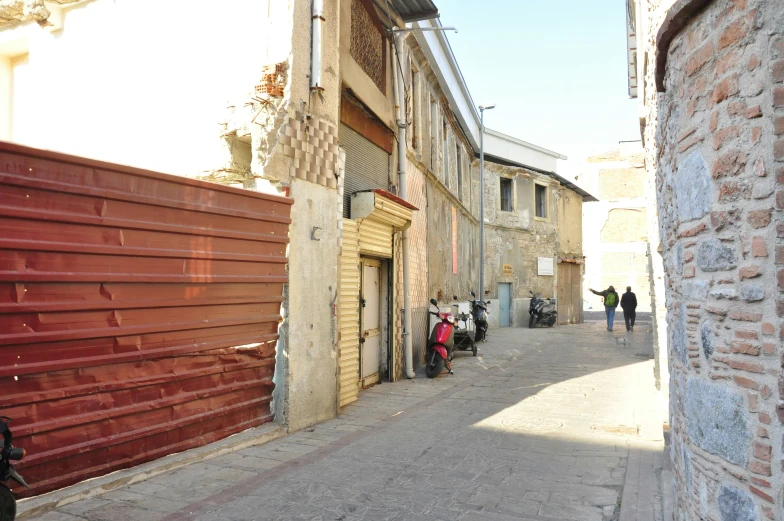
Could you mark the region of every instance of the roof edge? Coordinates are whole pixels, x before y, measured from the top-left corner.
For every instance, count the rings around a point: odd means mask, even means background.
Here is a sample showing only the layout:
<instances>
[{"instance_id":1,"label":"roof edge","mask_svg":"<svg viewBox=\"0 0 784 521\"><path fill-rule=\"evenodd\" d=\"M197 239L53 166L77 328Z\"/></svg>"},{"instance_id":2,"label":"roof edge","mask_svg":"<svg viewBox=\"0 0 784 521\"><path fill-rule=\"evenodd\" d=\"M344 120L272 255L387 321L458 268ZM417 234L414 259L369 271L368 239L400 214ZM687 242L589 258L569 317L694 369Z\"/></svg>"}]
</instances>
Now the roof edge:
<instances>
[{"instance_id":1,"label":"roof edge","mask_svg":"<svg viewBox=\"0 0 784 521\"><path fill-rule=\"evenodd\" d=\"M677 0L668 11L657 33L656 44L657 49L656 58L655 80L657 92L666 92L664 81L670 45L674 39L688 24L696 15L715 0Z\"/></svg>"},{"instance_id":2,"label":"roof edge","mask_svg":"<svg viewBox=\"0 0 784 521\"><path fill-rule=\"evenodd\" d=\"M554 178L563 186L570 189L578 194L582 196L583 202L598 202L598 199L579 186L554 172L545 170L527 165L508 160L487 154L485 154L485 159L489 161L507 166L522 168Z\"/></svg>"},{"instance_id":3,"label":"roof edge","mask_svg":"<svg viewBox=\"0 0 784 521\"><path fill-rule=\"evenodd\" d=\"M545 148L501 132L485 127L485 133L501 138L514 143L519 144L559 159L566 160L569 158L562 154Z\"/></svg>"}]
</instances>

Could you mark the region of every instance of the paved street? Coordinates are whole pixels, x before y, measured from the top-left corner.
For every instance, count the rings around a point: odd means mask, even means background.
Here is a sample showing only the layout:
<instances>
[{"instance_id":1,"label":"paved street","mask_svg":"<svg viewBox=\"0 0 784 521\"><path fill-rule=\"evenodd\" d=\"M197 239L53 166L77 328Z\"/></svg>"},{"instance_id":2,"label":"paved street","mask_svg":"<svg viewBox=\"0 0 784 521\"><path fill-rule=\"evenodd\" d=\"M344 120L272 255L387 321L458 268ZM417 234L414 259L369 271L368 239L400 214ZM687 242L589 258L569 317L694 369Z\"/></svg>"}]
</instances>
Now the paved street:
<instances>
[{"instance_id":1,"label":"paved street","mask_svg":"<svg viewBox=\"0 0 784 521\"><path fill-rule=\"evenodd\" d=\"M103 495L70 504L37 519L45 521L379 520L469 520L592 521L661 519L659 487L655 471L660 465L662 410L654 391L650 322L639 322L636 333L608 332L600 321L586 324L534 330L520 329L494 330L476 358L460 353L453 365L457 375L380 385L362 393L359 402L346 408L339 418L264 445L253 447L176 470Z\"/></svg>"}]
</instances>

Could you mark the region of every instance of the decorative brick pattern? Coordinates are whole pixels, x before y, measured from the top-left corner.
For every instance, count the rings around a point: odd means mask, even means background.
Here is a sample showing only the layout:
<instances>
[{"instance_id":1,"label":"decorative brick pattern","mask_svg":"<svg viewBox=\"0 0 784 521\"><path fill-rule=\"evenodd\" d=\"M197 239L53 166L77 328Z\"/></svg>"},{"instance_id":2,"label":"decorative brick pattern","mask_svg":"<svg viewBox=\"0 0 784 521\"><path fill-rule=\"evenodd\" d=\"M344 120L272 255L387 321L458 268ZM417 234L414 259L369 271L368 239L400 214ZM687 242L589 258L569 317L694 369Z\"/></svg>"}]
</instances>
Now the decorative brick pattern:
<instances>
[{"instance_id":1,"label":"decorative brick pattern","mask_svg":"<svg viewBox=\"0 0 784 521\"><path fill-rule=\"evenodd\" d=\"M337 176L339 155L338 136L337 126L326 121L311 117L303 121L288 116L279 134L279 142L283 147L283 154L294 159L291 169L291 176L335 189L337 188Z\"/></svg>"},{"instance_id":2,"label":"decorative brick pattern","mask_svg":"<svg viewBox=\"0 0 784 521\"><path fill-rule=\"evenodd\" d=\"M784 116L784 64L784 10L780 1L750 0L716 0L690 14L691 18L671 40L664 79L665 92L645 100L650 110L646 132L647 158L655 166L662 247L665 264L671 356L671 415L677 502L675 519L781 519L783 469L781 452L784 393L780 341L784 336L784 254L778 254L784 235L781 225L784 178L784 140L777 119ZM654 91L654 73L649 71L645 86ZM671 10L681 9L689 2L681 0Z\"/></svg>"}]
</instances>

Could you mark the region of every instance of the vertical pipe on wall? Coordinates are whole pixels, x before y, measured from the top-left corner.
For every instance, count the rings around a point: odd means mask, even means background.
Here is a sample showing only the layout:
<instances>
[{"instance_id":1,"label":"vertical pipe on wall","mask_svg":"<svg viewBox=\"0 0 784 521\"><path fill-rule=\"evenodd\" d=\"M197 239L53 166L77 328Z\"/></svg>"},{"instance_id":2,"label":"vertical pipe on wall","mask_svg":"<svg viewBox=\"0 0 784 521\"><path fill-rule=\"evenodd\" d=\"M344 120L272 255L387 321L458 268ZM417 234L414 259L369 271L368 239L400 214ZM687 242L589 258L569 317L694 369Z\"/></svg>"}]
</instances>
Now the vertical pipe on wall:
<instances>
[{"instance_id":1,"label":"vertical pipe on wall","mask_svg":"<svg viewBox=\"0 0 784 521\"><path fill-rule=\"evenodd\" d=\"M325 20L323 14L323 0L313 0L312 7L312 38L311 61L311 90L323 90L321 83L322 41L322 25Z\"/></svg>"},{"instance_id":2,"label":"vertical pipe on wall","mask_svg":"<svg viewBox=\"0 0 784 521\"><path fill-rule=\"evenodd\" d=\"M398 153L399 194L402 199L407 200L406 172L406 116L403 77L398 53L403 47L404 32L397 32L394 36L395 40L393 48L393 66L395 70L395 87L394 91L397 110L398 141L397 145ZM409 253L409 232L407 228L402 233L402 251L404 298L404 329L403 333L406 375L409 379L414 378L411 327L410 278Z\"/></svg>"}]
</instances>

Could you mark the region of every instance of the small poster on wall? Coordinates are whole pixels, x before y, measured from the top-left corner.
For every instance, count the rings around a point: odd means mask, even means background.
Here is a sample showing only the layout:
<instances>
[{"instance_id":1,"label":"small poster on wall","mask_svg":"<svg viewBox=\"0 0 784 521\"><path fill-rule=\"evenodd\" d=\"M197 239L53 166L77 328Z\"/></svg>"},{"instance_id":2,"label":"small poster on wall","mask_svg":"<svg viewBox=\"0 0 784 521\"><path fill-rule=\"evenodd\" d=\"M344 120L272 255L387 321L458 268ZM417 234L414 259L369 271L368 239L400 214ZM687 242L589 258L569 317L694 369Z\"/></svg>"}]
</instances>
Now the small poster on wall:
<instances>
[{"instance_id":1,"label":"small poster on wall","mask_svg":"<svg viewBox=\"0 0 784 521\"><path fill-rule=\"evenodd\" d=\"M554 265L552 257L538 257L538 276L554 276Z\"/></svg>"}]
</instances>

